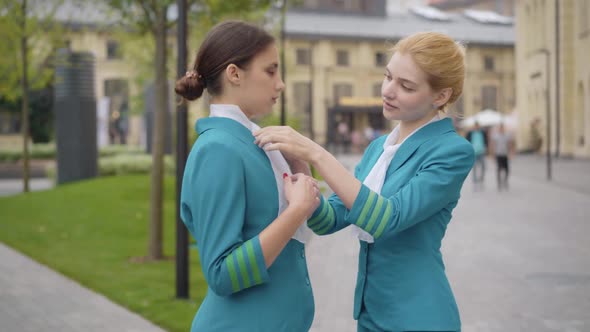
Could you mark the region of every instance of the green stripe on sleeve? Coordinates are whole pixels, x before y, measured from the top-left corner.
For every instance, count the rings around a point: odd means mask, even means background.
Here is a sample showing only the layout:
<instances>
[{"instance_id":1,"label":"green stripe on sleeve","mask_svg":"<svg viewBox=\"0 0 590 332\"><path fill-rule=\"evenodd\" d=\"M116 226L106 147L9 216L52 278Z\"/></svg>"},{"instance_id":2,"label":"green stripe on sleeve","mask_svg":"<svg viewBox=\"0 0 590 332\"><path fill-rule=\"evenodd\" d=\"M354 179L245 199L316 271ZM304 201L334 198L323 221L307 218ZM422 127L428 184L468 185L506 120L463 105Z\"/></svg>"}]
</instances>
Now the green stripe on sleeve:
<instances>
[{"instance_id":1,"label":"green stripe on sleeve","mask_svg":"<svg viewBox=\"0 0 590 332\"><path fill-rule=\"evenodd\" d=\"M321 235L328 231L333 226L333 222L330 222L330 220L326 220L326 221L323 225L322 223L322 227L317 230L317 233Z\"/></svg>"},{"instance_id":2,"label":"green stripe on sleeve","mask_svg":"<svg viewBox=\"0 0 590 332\"><path fill-rule=\"evenodd\" d=\"M386 203L387 205L385 212L383 216L380 221L379 226L373 236L376 238L380 237L380 236L384 230L386 225L389 223L389 219L391 215L392 211L392 202L388 200Z\"/></svg>"},{"instance_id":3,"label":"green stripe on sleeve","mask_svg":"<svg viewBox=\"0 0 590 332\"><path fill-rule=\"evenodd\" d=\"M362 209L358 219L357 220L355 224L361 228L363 223L364 225L364 221L368 213L372 206L376 196L378 196L377 194L370 190L369 195L369 196Z\"/></svg>"},{"instance_id":4,"label":"green stripe on sleeve","mask_svg":"<svg viewBox=\"0 0 590 332\"><path fill-rule=\"evenodd\" d=\"M254 250L253 245L251 241L247 241L249 242L246 242L246 249L248 257L249 262L252 269L252 272L255 284L259 284L263 282L261 278L259 269L254 252Z\"/></svg>"},{"instance_id":5,"label":"green stripe on sleeve","mask_svg":"<svg viewBox=\"0 0 590 332\"><path fill-rule=\"evenodd\" d=\"M321 212L315 217L309 220L308 221L308 227L312 227L317 224L323 219L324 219L329 209L329 205L327 202L323 201L323 204Z\"/></svg>"},{"instance_id":6,"label":"green stripe on sleeve","mask_svg":"<svg viewBox=\"0 0 590 332\"><path fill-rule=\"evenodd\" d=\"M229 275L231 280L232 286L233 291L236 292L240 290L240 288L238 278L233 260L233 255L228 255L225 260Z\"/></svg>"},{"instance_id":7,"label":"green stripe on sleeve","mask_svg":"<svg viewBox=\"0 0 590 332\"><path fill-rule=\"evenodd\" d=\"M251 286L251 282L248 273L245 261L245 254L243 248L244 247L240 247L235 250L236 252L236 256L238 263L243 282L244 282L244 288L247 288Z\"/></svg>"},{"instance_id":8,"label":"green stripe on sleeve","mask_svg":"<svg viewBox=\"0 0 590 332\"><path fill-rule=\"evenodd\" d=\"M370 219L368 223L364 228L367 232L371 232L370 231L377 220L377 218L381 212L381 208L383 204L384 200L382 196L378 196L376 207L372 211Z\"/></svg>"}]
</instances>

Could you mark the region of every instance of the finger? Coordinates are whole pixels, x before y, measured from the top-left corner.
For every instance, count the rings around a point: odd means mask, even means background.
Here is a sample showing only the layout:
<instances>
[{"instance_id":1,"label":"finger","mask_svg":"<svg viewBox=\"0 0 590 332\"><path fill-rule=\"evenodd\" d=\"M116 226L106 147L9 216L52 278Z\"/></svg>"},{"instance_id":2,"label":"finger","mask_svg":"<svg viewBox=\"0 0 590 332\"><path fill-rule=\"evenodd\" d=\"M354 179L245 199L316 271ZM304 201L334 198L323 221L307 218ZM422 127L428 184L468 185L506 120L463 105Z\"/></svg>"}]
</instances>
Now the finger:
<instances>
[{"instance_id":1,"label":"finger","mask_svg":"<svg viewBox=\"0 0 590 332\"><path fill-rule=\"evenodd\" d=\"M283 180L285 188L285 190L289 190L293 184L293 181L292 181L290 176L286 173L283 173Z\"/></svg>"},{"instance_id":2,"label":"finger","mask_svg":"<svg viewBox=\"0 0 590 332\"><path fill-rule=\"evenodd\" d=\"M305 174L301 173L297 173L292 175L292 179L296 181L298 180L307 178L307 176Z\"/></svg>"},{"instance_id":3,"label":"finger","mask_svg":"<svg viewBox=\"0 0 590 332\"><path fill-rule=\"evenodd\" d=\"M260 147L262 148L266 151L272 151L279 150L279 152L284 145L283 143L268 143Z\"/></svg>"}]
</instances>

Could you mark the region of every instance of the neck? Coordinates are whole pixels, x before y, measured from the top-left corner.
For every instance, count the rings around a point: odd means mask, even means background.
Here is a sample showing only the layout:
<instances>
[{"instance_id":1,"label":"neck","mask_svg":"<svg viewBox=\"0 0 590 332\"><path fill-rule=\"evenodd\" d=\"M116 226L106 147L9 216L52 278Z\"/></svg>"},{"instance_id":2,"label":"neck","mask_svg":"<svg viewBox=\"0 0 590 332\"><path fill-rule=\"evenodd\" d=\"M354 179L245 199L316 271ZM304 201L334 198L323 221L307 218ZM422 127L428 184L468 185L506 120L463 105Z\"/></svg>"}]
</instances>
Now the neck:
<instances>
[{"instance_id":1,"label":"neck","mask_svg":"<svg viewBox=\"0 0 590 332\"><path fill-rule=\"evenodd\" d=\"M396 144L402 142L414 131L427 123L437 114L438 110L437 110L418 120L412 121L400 121L399 134L398 140L397 140Z\"/></svg>"},{"instance_id":2,"label":"neck","mask_svg":"<svg viewBox=\"0 0 590 332\"><path fill-rule=\"evenodd\" d=\"M241 111L245 114L248 119L252 119L252 116L247 113L244 109L244 108L240 106L240 102L239 104L234 98L231 98L227 96L215 96L217 97L212 97L210 103L213 104L226 104L235 105L239 107Z\"/></svg>"}]
</instances>

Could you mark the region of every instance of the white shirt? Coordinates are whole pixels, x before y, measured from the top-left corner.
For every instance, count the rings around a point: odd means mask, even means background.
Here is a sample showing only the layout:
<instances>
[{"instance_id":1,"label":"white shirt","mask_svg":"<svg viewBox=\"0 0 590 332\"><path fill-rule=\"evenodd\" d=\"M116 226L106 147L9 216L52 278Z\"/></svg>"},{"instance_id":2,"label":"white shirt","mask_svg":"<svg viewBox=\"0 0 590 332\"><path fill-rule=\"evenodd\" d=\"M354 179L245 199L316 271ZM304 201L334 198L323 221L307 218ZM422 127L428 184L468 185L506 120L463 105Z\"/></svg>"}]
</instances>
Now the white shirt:
<instances>
[{"instance_id":1,"label":"white shirt","mask_svg":"<svg viewBox=\"0 0 590 332\"><path fill-rule=\"evenodd\" d=\"M280 151L265 151L265 152L271 163L277 186L278 192L278 213L279 215L285 210L288 205L285 197L284 190L283 174L286 173L292 175L290 167ZM210 117L220 117L232 119L240 123L252 132L253 132L261 128L251 121L246 116L237 105L225 104L210 104ZM303 223L292 237L294 239L304 244L311 237L312 231L308 228L307 223ZM255 144L253 140L251 144Z\"/></svg>"},{"instance_id":2,"label":"white shirt","mask_svg":"<svg viewBox=\"0 0 590 332\"><path fill-rule=\"evenodd\" d=\"M428 123L427 123L416 129L401 142L397 144L395 144L399 137L399 123L387 137L383 145L383 152L363 182L363 184L376 193L381 194L382 187L384 182L386 173L393 158L400 147L409 137L425 126L441 119L437 113ZM355 225L352 225L352 234L360 240L370 243L374 242L374 237L361 228Z\"/></svg>"}]
</instances>

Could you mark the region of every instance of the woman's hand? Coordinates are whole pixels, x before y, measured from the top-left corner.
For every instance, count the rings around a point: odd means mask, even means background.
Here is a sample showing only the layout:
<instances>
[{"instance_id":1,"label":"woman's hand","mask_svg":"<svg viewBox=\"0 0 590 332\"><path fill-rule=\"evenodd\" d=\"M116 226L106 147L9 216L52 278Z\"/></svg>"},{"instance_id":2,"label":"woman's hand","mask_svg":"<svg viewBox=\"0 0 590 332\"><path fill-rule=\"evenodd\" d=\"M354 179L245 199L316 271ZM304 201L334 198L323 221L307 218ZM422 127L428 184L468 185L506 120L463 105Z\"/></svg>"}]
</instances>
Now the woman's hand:
<instances>
[{"instance_id":1,"label":"woman's hand","mask_svg":"<svg viewBox=\"0 0 590 332\"><path fill-rule=\"evenodd\" d=\"M309 165L306 161L298 159L291 159L285 158L293 174L297 173L301 173L308 176L312 176L311 170Z\"/></svg>"},{"instance_id":2,"label":"woman's hand","mask_svg":"<svg viewBox=\"0 0 590 332\"><path fill-rule=\"evenodd\" d=\"M317 159L322 148L316 143L287 126L271 126L260 129L254 133L256 144L267 151L280 150L288 160L302 160L309 163L313 163L314 159Z\"/></svg>"},{"instance_id":3,"label":"woman's hand","mask_svg":"<svg viewBox=\"0 0 590 332\"><path fill-rule=\"evenodd\" d=\"M320 192L318 182L311 177L300 173L284 177L284 184L285 197L289 204L289 208L296 209L300 211L304 211L306 217L311 216L320 203Z\"/></svg>"}]
</instances>

